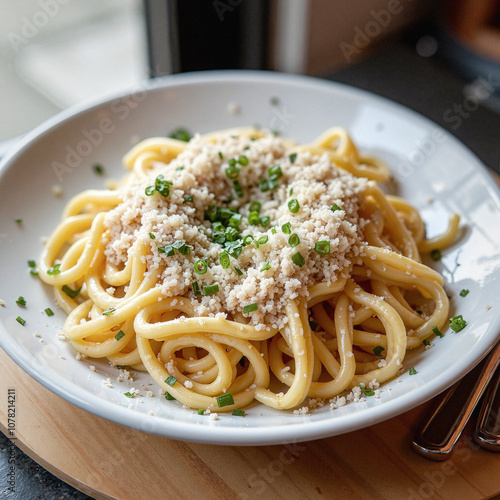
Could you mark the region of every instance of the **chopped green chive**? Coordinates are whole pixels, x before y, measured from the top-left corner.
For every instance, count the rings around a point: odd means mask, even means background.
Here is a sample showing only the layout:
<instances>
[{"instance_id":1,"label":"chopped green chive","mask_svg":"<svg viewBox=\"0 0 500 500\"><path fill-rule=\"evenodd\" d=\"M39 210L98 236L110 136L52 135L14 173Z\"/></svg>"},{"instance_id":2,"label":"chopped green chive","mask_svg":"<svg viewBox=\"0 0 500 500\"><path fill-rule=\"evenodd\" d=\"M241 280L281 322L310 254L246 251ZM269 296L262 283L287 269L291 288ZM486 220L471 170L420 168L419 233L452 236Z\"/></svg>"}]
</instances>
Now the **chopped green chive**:
<instances>
[{"instance_id":1,"label":"chopped green chive","mask_svg":"<svg viewBox=\"0 0 500 500\"><path fill-rule=\"evenodd\" d=\"M381 357L382 356L382 352L386 349L384 347L379 345L374 348L373 347L373 352L377 357Z\"/></svg>"},{"instance_id":2,"label":"chopped green chive","mask_svg":"<svg viewBox=\"0 0 500 500\"><path fill-rule=\"evenodd\" d=\"M218 407L223 407L228 406L234 404L234 400L232 394L230 393L226 393L224 394L216 397Z\"/></svg>"},{"instance_id":3,"label":"chopped green chive","mask_svg":"<svg viewBox=\"0 0 500 500\"><path fill-rule=\"evenodd\" d=\"M260 178L262 179L259 179L259 188L261 192L265 192L269 191L270 188L268 180L264 178Z\"/></svg>"},{"instance_id":4,"label":"chopped green chive","mask_svg":"<svg viewBox=\"0 0 500 500\"><path fill-rule=\"evenodd\" d=\"M244 410L236 409L234 411L233 409L232 415L235 416L243 417L245 414Z\"/></svg>"},{"instance_id":5,"label":"chopped green chive","mask_svg":"<svg viewBox=\"0 0 500 500\"><path fill-rule=\"evenodd\" d=\"M433 249L430 253L430 255L431 259L435 261L439 261L441 258L441 251L438 249Z\"/></svg>"},{"instance_id":6,"label":"chopped green chive","mask_svg":"<svg viewBox=\"0 0 500 500\"><path fill-rule=\"evenodd\" d=\"M168 400L175 400L175 399L170 393L166 392L165 395L165 399Z\"/></svg>"},{"instance_id":7,"label":"chopped green chive","mask_svg":"<svg viewBox=\"0 0 500 500\"><path fill-rule=\"evenodd\" d=\"M156 190L154 186L149 186L145 188L145 194L148 196L153 196Z\"/></svg>"},{"instance_id":8,"label":"chopped green chive","mask_svg":"<svg viewBox=\"0 0 500 500\"><path fill-rule=\"evenodd\" d=\"M238 275L241 275L239 276L243 275L243 271L240 270L242 269L238 268L240 267L234 266L234 269Z\"/></svg>"},{"instance_id":9,"label":"chopped green chive","mask_svg":"<svg viewBox=\"0 0 500 500\"><path fill-rule=\"evenodd\" d=\"M60 264L57 264L47 270L47 274L50 275L56 275L60 274Z\"/></svg>"},{"instance_id":10,"label":"chopped green chive","mask_svg":"<svg viewBox=\"0 0 500 500\"><path fill-rule=\"evenodd\" d=\"M300 205L297 199L293 199L288 202L288 207L290 212L296 214L294 213L298 213L300 209Z\"/></svg>"},{"instance_id":11,"label":"chopped green chive","mask_svg":"<svg viewBox=\"0 0 500 500\"><path fill-rule=\"evenodd\" d=\"M291 232L291 224L292 223L288 222L282 225L282 229L283 233L288 234L292 233Z\"/></svg>"},{"instance_id":12,"label":"chopped green chive","mask_svg":"<svg viewBox=\"0 0 500 500\"><path fill-rule=\"evenodd\" d=\"M228 179L233 180L237 179L239 176L240 170L238 167L229 165L230 166L225 169L226 175Z\"/></svg>"},{"instance_id":13,"label":"chopped green chive","mask_svg":"<svg viewBox=\"0 0 500 500\"><path fill-rule=\"evenodd\" d=\"M271 179L270 179L268 183L269 189L272 190L278 187L278 183L277 179L273 179L275 178Z\"/></svg>"},{"instance_id":14,"label":"chopped green chive","mask_svg":"<svg viewBox=\"0 0 500 500\"><path fill-rule=\"evenodd\" d=\"M155 233L149 232L149 235L151 239L156 239L156 236L153 234Z\"/></svg>"},{"instance_id":15,"label":"chopped green chive","mask_svg":"<svg viewBox=\"0 0 500 500\"><path fill-rule=\"evenodd\" d=\"M245 246L249 245L254 241L254 237L251 235L246 235L243 239L243 245Z\"/></svg>"},{"instance_id":16,"label":"chopped green chive","mask_svg":"<svg viewBox=\"0 0 500 500\"><path fill-rule=\"evenodd\" d=\"M194 202L194 199L192 195L185 195L184 198L184 202L192 202L190 203Z\"/></svg>"},{"instance_id":17,"label":"chopped green chive","mask_svg":"<svg viewBox=\"0 0 500 500\"><path fill-rule=\"evenodd\" d=\"M194 271L198 274L204 274L206 273L208 268L207 264L204 260L200 259L194 263Z\"/></svg>"},{"instance_id":18,"label":"chopped green chive","mask_svg":"<svg viewBox=\"0 0 500 500\"><path fill-rule=\"evenodd\" d=\"M45 312L49 317L54 316L54 312L50 308L46 308L45 311Z\"/></svg>"},{"instance_id":19,"label":"chopped green chive","mask_svg":"<svg viewBox=\"0 0 500 500\"><path fill-rule=\"evenodd\" d=\"M167 255L169 257L174 255L175 254L175 250L173 249L172 245L166 245L168 246L158 248L158 253L163 253Z\"/></svg>"},{"instance_id":20,"label":"chopped green chive","mask_svg":"<svg viewBox=\"0 0 500 500\"><path fill-rule=\"evenodd\" d=\"M171 138L182 141L186 142L190 142L191 136L190 132L183 128L177 128L168 135L169 138Z\"/></svg>"},{"instance_id":21,"label":"chopped green chive","mask_svg":"<svg viewBox=\"0 0 500 500\"><path fill-rule=\"evenodd\" d=\"M274 225L271 229L271 233L274 234L276 234L277 231L275 226Z\"/></svg>"},{"instance_id":22,"label":"chopped green chive","mask_svg":"<svg viewBox=\"0 0 500 500\"><path fill-rule=\"evenodd\" d=\"M299 237L296 233L292 233L288 240L289 245L293 247L297 246L300 242L300 238Z\"/></svg>"},{"instance_id":23,"label":"chopped green chive","mask_svg":"<svg viewBox=\"0 0 500 500\"><path fill-rule=\"evenodd\" d=\"M221 151L219 151L218 154L219 158L222 159L223 159L223 155Z\"/></svg>"},{"instance_id":24,"label":"chopped green chive","mask_svg":"<svg viewBox=\"0 0 500 500\"><path fill-rule=\"evenodd\" d=\"M277 97L271 97L270 100L270 104L273 106L277 106L279 103L279 98Z\"/></svg>"},{"instance_id":25,"label":"chopped green chive","mask_svg":"<svg viewBox=\"0 0 500 500\"><path fill-rule=\"evenodd\" d=\"M240 165L245 166L247 166L249 162L248 157L244 155L240 155L237 161Z\"/></svg>"},{"instance_id":26,"label":"chopped green chive","mask_svg":"<svg viewBox=\"0 0 500 500\"><path fill-rule=\"evenodd\" d=\"M28 266L31 268L35 268L36 266L36 261L32 260L28 260Z\"/></svg>"},{"instance_id":27,"label":"chopped green chive","mask_svg":"<svg viewBox=\"0 0 500 500\"><path fill-rule=\"evenodd\" d=\"M334 203L331 208L331 209L334 213L335 211L342 210L340 206L335 203Z\"/></svg>"},{"instance_id":28,"label":"chopped green chive","mask_svg":"<svg viewBox=\"0 0 500 500\"><path fill-rule=\"evenodd\" d=\"M107 316L113 314L116 310L116 308L112 307L104 311L103 312L102 314Z\"/></svg>"},{"instance_id":29,"label":"chopped green chive","mask_svg":"<svg viewBox=\"0 0 500 500\"><path fill-rule=\"evenodd\" d=\"M258 245L262 245L267 243L269 238L268 237L267 235L263 235L265 236L261 236L257 241Z\"/></svg>"},{"instance_id":30,"label":"chopped green chive","mask_svg":"<svg viewBox=\"0 0 500 500\"><path fill-rule=\"evenodd\" d=\"M118 341L122 339L125 335L125 334L122 330L118 330L120 331L115 335L115 339Z\"/></svg>"},{"instance_id":31,"label":"chopped green chive","mask_svg":"<svg viewBox=\"0 0 500 500\"><path fill-rule=\"evenodd\" d=\"M26 323L26 320L25 320L19 316L16 319L17 322L20 323L23 327Z\"/></svg>"},{"instance_id":32,"label":"chopped green chive","mask_svg":"<svg viewBox=\"0 0 500 500\"><path fill-rule=\"evenodd\" d=\"M98 175L103 175L104 173L104 167L102 165L98 164L95 164L93 168L94 172Z\"/></svg>"},{"instance_id":33,"label":"chopped green chive","mask_svg":"<svg viewBox=\"0 0 500 500\"><path fill-rule=\"evenodd\" d=\"M363 393L367 396L374 396L375 394L376 393L372 390L366 389L364 384L360 384L360 388L361 388Z\"/></svg>"},{"instance_id":34,"label":"chopped green chive","mask_svg":"<svg viewBox=\"0 0 500 500\"><path fill-rule=\"evenodd\" d=\"M245 305L243 309L243 313L246 314L255 311L259 310L257 309L259 308L257 303L251 303L253 304Z\"/></svg>"},{"instance_id":35,"label":"chopped green chive","mask_svg":"<svg viewBox=\"0 0 500 500\"><path fill-rule=\"evenodd\" d=\"M266 271L272 268L271 267L271 266L268 260L267 260L264 265L260 270L261 272Z\"/></svg>"},{"instance_id":36,"label":"chopped green chive","mask_svg":"<svg viewBox=\"0 0 500 500\"><path fill-rule=\"evenodd\" d=\"M175 376L171 375L170 375L163 381L167 384L172 387L173 387L176 382L177 382L177 378Z\"/></svg>"},{"instance_id":37,"label":"chopped green chive","mask_svg":"<svg viewBox=\"0 0 500 500\"><path fill-rule=\"evenodd\" d=\"M212 295L218 293L219 291L219 286L218 284L214 284L212 285L204 286L203 289L203 295L206 296Z\"/></svg>"},{"instance_id":38,"label":"chopped green chive","mask_svg":"<svg viewBox=\"0 0 500 500\"><path fill-rule=\"evenodd\" d=\"M428 339L424 339L423 341L423 345L427 347L428 346L430 345L430 341Z\"/></svg>"},{"instance_id":39,"label":"chopped green chive","mask_svg":"<svg viewBox=\"0 0 500 500\"><path fill-rule=\"evenodd\" d=\"M303 256L302 256L300 252L298 252L292 255L292 261L297 265L302 268L305 263L305 260Z\"/></svg>"},{"instance_id":40,"label":"chopped green chive","mask_svg":"<svg viewBox=\"0 0 500 500\"><path fill-rule=\"evenodd\" d=\"M252 201L250 204L249 209L250 212L257 211L255 212L260 212L262 206L260 202L256 201Z\"/></svg>"},{"instance_id":41,"label":"chopped green chive","mask_svg":"<svg viewBox=\"0 0 500 500\"><path fill-rule=\"evenodd\" d=\"M268 216L262 216L261 218L260 216L259 222L262 227L266 227L270 224L271 220L272 219Z\"/></svg>"},{"instance_id":42,"label":"chopped green chive","mask_svg":"<svg viewBox=\"0 0 500 500\"><path fill-rule=\"evenodd\" d=\"M314 248L316 252L320 254L321 255L325 255L329 253L330 251L330 242L325 240L316 243Z\"/></svg>"},{"instance_id":43,"label":"chopped green chive","mask_svg":"<svg viewBox=\"0 0 500 500\"><path fill-rule=\"evenodd\" d=\"M202 293L199 287L198 282L194 281L192 284L193 291L195 296L199 296L203 294Z\"/></svg>"},{"instance_id":44,"label":"chopped green chive","mask_svg":"<svg viewBox=\"0 0 500 500\"><path fill-rule=\"evenodd\" d=\"M31 269L30 272L30 274L34 276L38 276L39 275L39 271L35 269Z\"/></svg>"},{"instance_id":45,"label":"chopped green chive","mask_svg":"<svg viewBox=\"0 0 500 500\"><path fill-rule=\"evenodd\" d=\"M198 415L204 415L204 410L202 409L198 409L197 411Z\"/></svg>"},{"instance_id":46,"label":"chopped green chive","mask_svg":"<svg viewBox=\"0 0 500 500\"><path fill-rule=\"evenodd\" d=\"M462 330L467 324L468 323L464 320L462 315L458 315L450 319L450 326L453 331L458 332Z\"/></svg>"},{"instance_id":47,"label":"chopped green chive","mask_svg":"<svg viewBox=\"0 0 500 500\"><path fill-rule=\"evenodd\" d=\"M185 169L185 166L180 166L175 169L177 171L181 171Z\"/></svg>"},{"instance_id":48,"label":"chopped green chive","mask_svg":"<svg viewBox=\"0 0 500 500\"><path fill-rule=\"evenodd\" d=\"M228 221L228 225L232 227L238 228L242 221L242 215L238 213L233 213L235 214L232 214Z\"/></svg>"},{"instance_id":49,"label":"chopped green chive","mask_svg":"<svg viewBox=\"0 0 500 500\"><path fill-rule=\"evenodd\" d=\"M16 303L20 306L25 307L27 303L24 297L20 296L19 297L16 301Z\"/></svg>"},{"instance_id":50,"label":"chopped green chive","mask_svg":"<svg viewBox=\"0 0 500 500\"><path fill-rule=\"evenodd\" d=\"M275 180L276 180L282 177L283 174L280 166L279 165L275 165L269 168L268 169L268 174L270 179Z\"/></svg>"},{"instance_id":51,"label":"chopped green chive","mask_svg":"<svg viewBox=\"0 0 500 500\"><path fill-rule=\"evenodd\" d=\"M226 269L230 266L230 259L229 254L225 251L219 255L219 261L223 268Z\"/></svg>"},{"instance_id":52,"label":"chopped green chive","mask_svg":"<svg viewBox=\"0 0 500 500\"><path fill-rule=\"evenodd\" d=\"M134 398L135 394L133 394L129 392L125 392L124 395L129 398Z\"/></svg>"},{"instance_id":53,"label":"chopped green chive","mask_svg":"<svg viewBox=\"0 0 500 500\"><path fill-rule=\"evenodd\" d=\"M464 297L468 295L469 291L469 289L463 289L461 290L459 295L462 297Z\"/></svg>"},{"instance_id":54,"label":"chopped green chive","mask_svg":"<svg viewBox=\"0 0 500 500\"><path fill-rule=\"evenodd\" d=\"M23 219L18 217L14 219L16 223L21 224L23 221Z\"/></svg>"},{"instance_id":55,"label":"chopped green chive","mask_svg":"<svg viewBox=\"0 0 500 500\"><path fill-rule=\"evenodd\" d=\"M441 332L440 331L437 326L434 326L432 329L433 333L437 336L442 338L443 337L443 333Z\"/></svg>"},{"instance_id":56,"label":"chopped green chive","mask_svg":"<svg viewBox=\"0 0 500 500\"><path fill-rule=\"evenodd\" d=\"M289 196L292 196L293 194L293 188L291 188L289 192Z\"/></svg>"},{"instance_id":57,"label":"chopped green chive","mask_svg":"<svg viewBox=\"0 0 500 500\"><path fill-rule=\"evenodd\" d=\"M296 161L297 155L297 153L293 153L289 155L289 160L291 164L292 162L292 164Z\"/></svg>"},{"instance_id":58,"label":"chopped green chive","mask_svg":"<svg viewBox=\"0 0 500 500\"><path fill-rule=\"evenodd\" d=\"M249 214L248 220L251 225L258 225L260 220L259 213L258 211L254 210L255 211L251 211Z\"/></svg>"},{"instance_id":59,"label":"chopped green chive","mask_svg":"<svg viewBox=\"0 0 500 500\"><path fill-rule=\"evenodd\" d=\"M165 180L163 175L160 174L156 179L155 182L155 186L154 186L156 190L160 195L164 197L168 197L170 193L170 186L173 184L170 182Z\"/></svg>"},{"instance_id":60,"label":"chopped green chive","mask_svg":"<svg viewBox=\"0 0 500 500\"><path fill-rule=\"evenodd\" d=\"M173 248L178 250L181 255L189 255L192 247L186 244L185 242L181 241L176 241L172 246Z\"/></svg>"},{"instance_id":61,"label":"chopped green chive","mask_svg":"<svg viewBox=\"0 0 500 500\"><path fill-rule=\"evenodd\" d=\"M176 249L182 255L189 255L192 247L188 245L184 242L179 240L172 244L164 247L159 247L158 250L159 253L165 253L169 257L174 256Z\"/></svg>"},{"instance_id":62,"label":"chopped green chive","mask_svg":"<svg viewBox=\"0 0 500 500\"><path fill-rule=\"evenodd\" d=\"M243 198L244 194L243 190L239 181L235 180L233 183L233 185L236 195L241 198L242 196Z\"/></svg>"},{"instance_id":63,"label":"chopped green chive","mask_svg":"<svg viewBox=\"0 0 500 500\"><path fill-rule=\"evenodd\" d=\"M409 375L413 375L417 374L417 370L413 367L410 367L409 371Z\"/></svg>"},{"instance_id":64,"label":"chopped green chive","mask_svg":"<svg viewBox=\"0 0 500 500\"><path fill-rule=\"evenodd\" d=\"M76 290L74 290L67 285L63 285L62 290L63 292L71 298L73 298L73 299L77 297L81 291L82 287L81 286Z\"/></svg>"}]
</instances>

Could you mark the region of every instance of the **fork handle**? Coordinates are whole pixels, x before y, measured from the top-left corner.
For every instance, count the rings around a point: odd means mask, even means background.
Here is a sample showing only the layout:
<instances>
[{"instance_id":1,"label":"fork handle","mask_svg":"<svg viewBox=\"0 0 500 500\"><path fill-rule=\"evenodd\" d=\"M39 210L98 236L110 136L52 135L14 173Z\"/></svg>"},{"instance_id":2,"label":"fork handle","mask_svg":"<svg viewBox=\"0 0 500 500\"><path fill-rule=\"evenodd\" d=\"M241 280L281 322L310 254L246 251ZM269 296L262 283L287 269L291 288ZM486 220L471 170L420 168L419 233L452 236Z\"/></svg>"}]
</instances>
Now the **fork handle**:
<instances>
[{"instance_id":1,"label":"fork handle","mask_svg":"<svg viewBox=\"0 0 500 500\"><path fill-rule=\"evenodd\" d=\"M419 426L415 434L412 444L414 450L423 456L435 460L446 460L450 455L474 409L499 364L500 356L500 342L487 357L457 383L447 390L431 409Z\"/></svg>"},{"instance_id":2,"label":"fork handle","mask_svg":"<svg viewBox=\"0 0 500 500\"><path fill-rule=\"evenodd\" d=\"M476 427L474 433L474 438L477 443L484 448L496 452L500 452L500 368L497 368L494 377L490 382L481 407Z\"/></svg>"}]
</instances>

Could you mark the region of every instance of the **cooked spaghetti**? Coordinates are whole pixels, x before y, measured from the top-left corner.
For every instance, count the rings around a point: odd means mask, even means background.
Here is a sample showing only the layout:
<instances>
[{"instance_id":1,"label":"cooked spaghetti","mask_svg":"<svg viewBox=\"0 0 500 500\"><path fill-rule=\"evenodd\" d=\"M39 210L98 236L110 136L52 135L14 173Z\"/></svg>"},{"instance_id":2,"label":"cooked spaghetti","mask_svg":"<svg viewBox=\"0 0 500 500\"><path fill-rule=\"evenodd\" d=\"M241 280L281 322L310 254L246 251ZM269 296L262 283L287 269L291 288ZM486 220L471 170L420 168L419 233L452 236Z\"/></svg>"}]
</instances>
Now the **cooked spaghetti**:
<instances>
[{"instance_id":1,"label":"cooked spaghetti","mask_svg":"<svg viewBox=\"0 0 500 500\"><path fill-rule=\"evenodd\" d=\"M255 400L276 409L291 409L310 398L328 399L356 386L385 382L398 374L407 350L419 346L447 322L449 305L440 274L421 263L419 251L437 250L452 241L458 229L458 216L451 216L447 233L426 241L424 225L416 209L402 199L384 195L376 183L390 179L387 167L377 158L360 154L344 129L334 127L309 145L299 145L260 130L240 129L196 136L187 142L166 138L147 139L135 146L123 159L129 173L115 191L88 190L74 197L65 208L62 220L45 246L39 267L41 279L54 287L57 302L68 314L63 331L77 351L93 358L107 358L112 363L146 371L172 397L194 409L230 411L247 406Z\"/></svg>"}]
</instances>

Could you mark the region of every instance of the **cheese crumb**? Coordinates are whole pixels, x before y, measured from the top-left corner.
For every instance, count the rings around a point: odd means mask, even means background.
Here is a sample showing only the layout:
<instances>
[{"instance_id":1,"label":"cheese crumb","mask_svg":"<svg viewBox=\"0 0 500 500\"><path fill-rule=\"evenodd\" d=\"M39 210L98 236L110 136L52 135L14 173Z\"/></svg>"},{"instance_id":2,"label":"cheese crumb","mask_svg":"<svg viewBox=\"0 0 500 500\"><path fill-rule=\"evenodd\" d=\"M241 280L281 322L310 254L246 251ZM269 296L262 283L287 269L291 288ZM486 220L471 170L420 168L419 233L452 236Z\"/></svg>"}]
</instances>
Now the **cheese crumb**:
<instances>
[{"instance_id":1,"label":"cheese crumb","mask_svg":"<svg viewBox=\"0 0 500 500\"><path fill-rule=\"evenodd\" d=\"M309 407L307 406L305 406L301 408L293 411L294 414L299 415L305 415L309 414Z\"/></svg>"},{"instance_id":2,"label":"cheese crumb","mask_svg":"<svg viewBox=\"0 0 500 500\"><path fill-rule=\"evenodd\" d=\"M103 382L102 382L105 387L111 388L113 387L112 382L110 378L106 378L108 379L103 380Z\"/></svg>"}]
</instances>

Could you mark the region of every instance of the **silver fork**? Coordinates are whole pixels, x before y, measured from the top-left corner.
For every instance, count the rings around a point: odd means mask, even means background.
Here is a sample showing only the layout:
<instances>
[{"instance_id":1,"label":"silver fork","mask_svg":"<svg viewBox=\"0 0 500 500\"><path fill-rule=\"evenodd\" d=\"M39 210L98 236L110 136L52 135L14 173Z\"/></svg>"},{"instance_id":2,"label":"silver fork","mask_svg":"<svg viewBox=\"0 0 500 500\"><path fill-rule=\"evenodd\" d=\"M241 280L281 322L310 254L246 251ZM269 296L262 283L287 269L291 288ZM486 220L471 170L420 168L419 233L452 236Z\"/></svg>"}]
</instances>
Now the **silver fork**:
<instances>
[{"instance_id":1,"label":"silver fork","mask_svg":"<svg viewBox=\"0 0 500 500\"><path fill-rule=\"evenodd\" d=\"M498 343L483 361L457 383L446 391L442 395L432 407L417 429L412 444L415 451L427 458L435 460L445 460L449 457L465 426L480 399L498 368L500 361L500 343ZM500 439L498 435L500 420L498 413L500 394L498 387L500 383L500 369L491 384L482 407L474 437L481 446L496 451L500 451Z\"/></svg>"}]
</instances>

